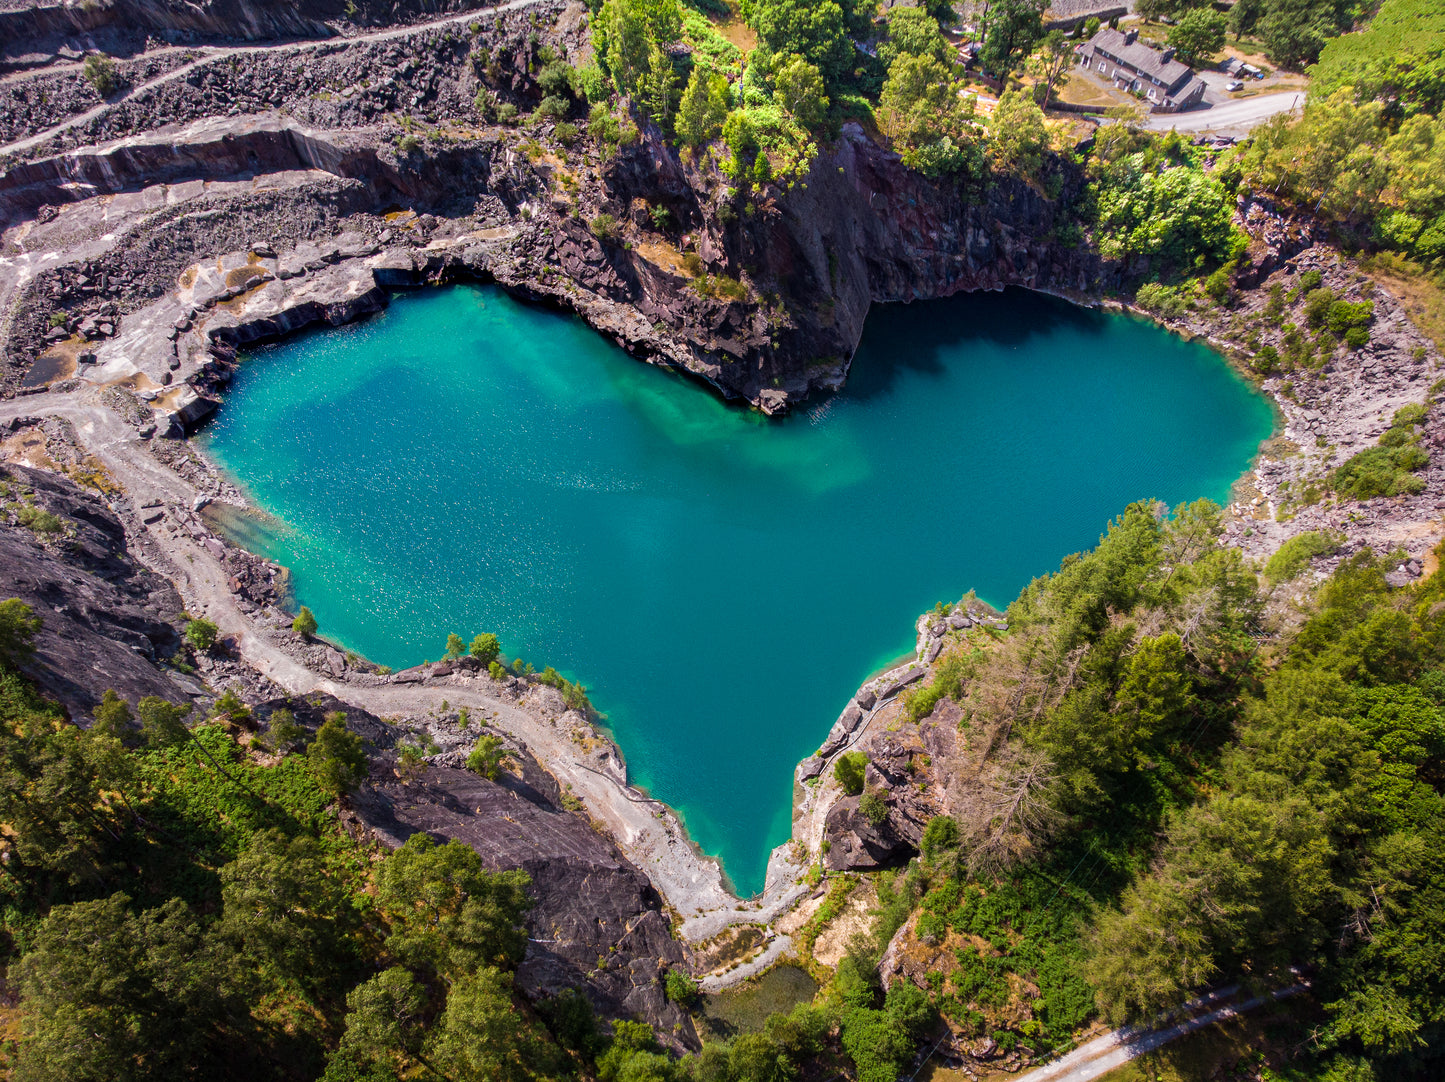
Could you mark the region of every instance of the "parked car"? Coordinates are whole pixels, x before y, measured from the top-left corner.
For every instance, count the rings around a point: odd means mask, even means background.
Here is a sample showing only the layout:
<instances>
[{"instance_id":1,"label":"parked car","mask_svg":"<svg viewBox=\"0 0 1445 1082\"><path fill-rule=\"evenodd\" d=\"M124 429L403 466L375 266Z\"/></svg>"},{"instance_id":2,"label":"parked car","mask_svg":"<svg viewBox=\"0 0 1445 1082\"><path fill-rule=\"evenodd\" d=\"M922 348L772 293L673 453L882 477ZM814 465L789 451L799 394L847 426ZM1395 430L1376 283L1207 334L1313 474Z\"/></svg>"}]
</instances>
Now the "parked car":
<instances>
[{"instance_id":1,"label":"parked car","mask_svg":"<svg viewBox=\"0 0 1445 1082\"><path fill-rule=\"evenodd\" d=\"M1226 90L1232 92L1241 90L1243 87L1243 82L1236 80L1232 80L1226 84Z\"/></svg>"}]
</instances>

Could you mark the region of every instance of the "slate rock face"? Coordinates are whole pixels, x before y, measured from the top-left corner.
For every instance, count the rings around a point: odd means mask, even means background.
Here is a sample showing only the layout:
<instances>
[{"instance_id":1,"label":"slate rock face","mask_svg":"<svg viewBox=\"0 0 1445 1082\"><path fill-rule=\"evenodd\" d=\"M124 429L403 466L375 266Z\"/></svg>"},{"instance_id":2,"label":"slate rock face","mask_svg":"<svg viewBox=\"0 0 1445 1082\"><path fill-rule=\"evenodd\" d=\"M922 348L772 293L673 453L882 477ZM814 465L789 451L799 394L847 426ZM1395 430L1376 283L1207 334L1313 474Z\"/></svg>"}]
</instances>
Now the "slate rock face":
<instances>
[{"instance_id":1,"label":"slate rock face","mask_svg":"<svg viewBox=\"0 0 1445 1082\"><path fill-rule=\"evenodd\" d=\"M686 1015L665 999L661 978L668 968L685 966L684 950L673 937L658 894L643 874L581 816L562 809L556 782L525 754L515 772L503 772L496 784L457 767L430 765L419 779L407 783L395 777L386 763L374 762L370 781L351 798L354 812L381 840L396 846L418 831L468 844L493 869L521 868L531 877L534 906L527 917L529 947L517 975L517 988L534 1000L575 987L586 994L602 1017L639 1018L652 1024L663 1042L694 1048L697 1041Z\"/></svg>"},{"instance_id":2,"label":"slate rock face","mask_svg":"<svg viewBox=\"0 0 1445 1082\"><path fill-rule=\"evenodd\" d=\"M154 663L181 645L173 623L182 609L181 599L169 582L139 565L128 552L124 529L119 519L99 496L54 473L7 464L0 471L12 491L7 503L23 502L23 491L31 490L34 505L61 519L61 533L37 533L0 512L0 600L16 597L31 605L43 621L33 661L25 668L44 692L58 700L75 719L89 714L107 689L114 689L132 704L145 695L158 695L174 702L189 702L187 691Z\"/></svg>"}]
</instances>

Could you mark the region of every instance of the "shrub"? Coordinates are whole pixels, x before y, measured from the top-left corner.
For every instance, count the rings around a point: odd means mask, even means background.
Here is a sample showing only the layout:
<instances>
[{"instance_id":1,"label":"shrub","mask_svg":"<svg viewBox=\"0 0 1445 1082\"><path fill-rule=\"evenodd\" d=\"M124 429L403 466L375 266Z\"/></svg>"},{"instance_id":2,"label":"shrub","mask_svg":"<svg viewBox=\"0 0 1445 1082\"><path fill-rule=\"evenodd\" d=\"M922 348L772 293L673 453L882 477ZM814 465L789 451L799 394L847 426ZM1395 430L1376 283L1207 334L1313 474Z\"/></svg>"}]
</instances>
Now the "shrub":
<instances>
[{"instance_id":1,"label":"shrub","mask_svg":"<svg viewBox=\"0 0 1445 1082\"><path fill-rule=\"evenodd\" d=\"M115 91L119 84L117 70L114 60L104 54L97 53L87 56L82 71L83 76L102 97L107 97Z\"/></svg>"},{"instance_id":2,"label":"shrub","mask_svg":"<svg viewBox=\"0 0 1445 1082\"><path fill-rule=\"evenodd\" d=\"M496 118L499 123L506 125L512 125L516 123L519 112L518 107L513 103L509 102L505 102L498 105L496 109Z\"/></svg>"},{"instance_id":3,"label":"shrub","mask_svg":"<svg viewBox=\"0 0 1445 1082\"><path fill-rule=\"evenodd\" d=\"M1369 331L1363 327L1349 327L1344 334L1344 341L1347 347L1352 350L1357 350L1367 345L1370 339Z\"/></svg>"},{"instance_id":4,"label":"shrub","mask_svg":"<svg viewBox=\"0 0 1445 1082\"><path fill-rule=\"evenodd\" d=\"M217 639L219 629L215 623L205 619L193 619L188 622L184 631L185 640L195 649L204 652L213 648Z\"/></svg>"},{"instance_id":5,"label":"shrub","mask_svg":"<svg viewBox=\"0 0 1445 1082\"><path fill-rule=\"evenodd\" d=\"M834 775L845 793L851 797L862 792L864 783L864 768L869 760L863 752L853 751L844 754L837 759L834 766Z\"/></svg>"},{"instance_id":6,"label":"shrub","mask_svg":"<svg viewBox=\"0 0 1445 1082\"><path fill-rule=\"evenodd\" d=\"M308 638L316 633L318 629L318 624L311 610L303 605L292 623L292 631L304 638Z\"/></svg>"},{"instance_id":7,"label":"shrub","mask_svg":"<svg viewBox=\"0 0 1445 1082\"><path fill-rule=\"evenodd\" d=\"M340 795L357 785L366 775L367 761L360 736L347 730L345 713L335 711L328 714L307 751L308 764L319 786L334 795Z\"/></svg>"},{"instance_id":8,"label":"shrub","mask_svg":"<svg viewBox=\"0 0 1445 1082\"><path fill-rule=\"evenodd\" d=\"M570 109L570 99L554 95L546 96L536 109L534 115L538 117L557 119L565 117Z\"/></svg>"},{"instance_id":9,"label":"shrub","mask_svg":"<svg viewBox=\"0 0 1445 1082\"><path fill-rule=\"evenodd\" d=\"M1263 375L1267 375L1277 370L1280 365L1280 356L1275 346L1265 345L1255 355L1252 362L1255 371Z\"/></svg>"},{"instance_id":10,"label":"shrub","mask_svg":"<svg viewBox=\"0 0 1445 1082\"><path fill-rule=\"evenodd\" d=\"M1306 294L1321 287L1323 280L1322 273L1318 270L1312 269L1301 274L1297 287L1301 294Z\"/></svg>"},{"instance_id":11,"label":"shrub","mask_svg":"<svg viewBox=\"0 0 1445 1082\"><path fill-rule=\"evenodd\" d=\"M1311 328L1317 330L1324 326L1328 318L1330 310L1335 302L1335 296L1332 290L1321 287L1308 292L1305 296L1305 305L1304 312L1306 324Z\"/></svg>"},{"instance_id":12,"label":"shrub","mask_svg":"<svg viewBox=\"0 0 1445 1082\"><path fill-rule=\"evenodd\" d=\"M579 133L577 126L569 122L563 121L556 124L554 131L554 136L562 145L570 147L575 143Z\"/></svg>"},{"instance_id":13,"label":"shrub","mask_svg":"<svg viewBox=\"0 0 1445 1082\"><path fill-rule=\"evenodd\" d=\"M490 677L494 680L502 680L507 674L506 669L496 660L492 660L488 665L488 672Z\"/></svg>"},{"instance_id":14,"label":"shrub","mask_svg":"<svg viewBox=\"0 0 1445 1082\"><path fill-rule=\"evenodd\" d=\"M611 214L604 212L594 217L589 223L589 228L595 237L604 242L611 242L616 240L620 230L620 225L617 218Z\"/></svg>"},{"instance_id":15,"label":"shrub","mask_svg":"<svg viewBox=\"0 0 1445 1082\"><path fill-rule=\"evenodd\" d=\"M685 1008L689 1008L697 1002L700 996L700 990L696 981L686 973L676 969L669 969L665 979L665 992L667 999Z\"/></svg>"},{"instance_id":16,"label":"shrub","mask_svg":"<svg viewBox=\"0 0 1445 1082\"><path fill-rule=\"evenodd\" d=\"M861 797L858 807L859 812L875 827L880 827L888 819L888 808L886 803L877 793L869 792Z\"/></svg>"},{"instance_id":17,"label":"shrub","mask_svg":"<svg viewBox=\"0 0 1445 1082\"><path fill-rule=\"evenodd\" d=\"M920 845L923 855L930 860L940 853L957 846L960 839L960 833L956 821L947 815L939 815L931 819L925 828Z\"/></svg>"},{"instance_id":18,"label":"shrub","mask_svg":"<svg viewBox=\"0 0 1445 1082\"><path fill-rule=\"evenodd\" d=\"M293 712L283 707L273 711L269 719L266 743L275 751L285 751L304 737L305 731L295 720Z\"/></svg>"},{"instance_id":19,"label":"shrub","mask_svg":"<svg viewBox=\"0 0 1445 1082\"><path fill-rule=\"evenodd\" d=\"M1288 581L1301 573L1315 557L1333 552L1343 540L1343 536L1334 532L1311 531L1296 536L1285 542L1267 562L1264 572L1266 578L1272 583Z\"/></svg>"},{"instance_id":20,"label":"shrub","mask_svg":"<svg viewBox=\"0 0 1445 1082\"><path fill-rule=\"evenodd\" d=\"M1139 288L1135 298L1137 305L1166 319L1175 319L1183 317L1188 312L1188 300L1181 289L1168 287L1157 283L1147 283Z\"/></svg>"},{"instance_id":21,"label":"shrub","mask_svg":"<svg viewBox=\"0 0 1445 1082\"><path fill-rule=\"evenodd\" d=\"M458 635L454 633L448 633L443 660L457 660L467 651L467 646L464 640Z\"/></svg>"},{"instance_id":22,"label":"shrub","mask_svg":"<svg viewBox=\"0 0 1445 1082\"><path fill-rule=\"evenodd\" d=\"M494 735L488 734L480 737L468 757L466 763L467 768L480 776L492 781L497 779L504 761L510 758L509 753L503 748L501 739Z\"/></svg>"},{"instance_id":23,"label":"shrub","mask_svg":"<svg viewBox=\"0 0 1445 1082\"><path fill-rule=\"evenodd\" d=\"M34 532L40 534L51 534L60 532L64 526L62 520L48 511L29 505L24 505L19 508L16 513L19 523L29 528Z\"/></svg>"}]
</instances>

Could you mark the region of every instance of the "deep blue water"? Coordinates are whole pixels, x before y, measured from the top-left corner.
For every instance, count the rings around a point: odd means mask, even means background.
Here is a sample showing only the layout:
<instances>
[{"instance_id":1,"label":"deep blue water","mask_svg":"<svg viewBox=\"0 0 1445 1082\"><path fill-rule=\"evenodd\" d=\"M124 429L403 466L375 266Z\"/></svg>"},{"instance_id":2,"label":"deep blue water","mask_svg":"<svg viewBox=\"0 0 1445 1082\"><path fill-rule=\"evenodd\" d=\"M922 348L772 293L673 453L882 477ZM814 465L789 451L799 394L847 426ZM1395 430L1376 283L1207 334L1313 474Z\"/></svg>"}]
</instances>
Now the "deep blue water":
<instances>
[{"instance_id":1,"label":"deep blue water","mask_svg":"<svg viewBox=\"0 0 1445 1082\"><path fill-rule=\"evenodd\" d=\"M916 614L971 589L1000 608L1064 555L1093 545L1111 517L1137 498L1222 500L1272 426L1269 406L1208 350L1138 321L1015 290L874 310L844 393L779 422L724 403L693 381L634 361L572 318L519 304L494 288L458 287L399 297L387 312L359 326L308 333L252 355L210 430L210 451L283 526L256 544L292 569L297 599L313 608L325 636L395 669L442 655L447 632L497 631L505 651L586 683L628 758L634 780L680 810L700 847L719 856L741 893L760 890L768 851L789 835L792 766L815 749L860 680L911 648Z\"/></svg>"}]
</instances>

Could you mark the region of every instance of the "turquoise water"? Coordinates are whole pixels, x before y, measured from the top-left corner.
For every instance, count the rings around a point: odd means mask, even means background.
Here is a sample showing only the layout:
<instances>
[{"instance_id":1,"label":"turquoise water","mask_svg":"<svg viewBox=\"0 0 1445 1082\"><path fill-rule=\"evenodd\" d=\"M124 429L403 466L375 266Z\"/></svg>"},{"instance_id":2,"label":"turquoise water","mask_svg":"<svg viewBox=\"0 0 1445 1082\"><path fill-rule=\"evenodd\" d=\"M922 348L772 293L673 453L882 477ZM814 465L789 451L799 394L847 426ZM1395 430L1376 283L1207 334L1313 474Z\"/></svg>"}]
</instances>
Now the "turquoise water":
<instances>
[{"instance_id":1,"label":"turquoise water","mask_svg":"<svg viewBox=\"0 0 1445 1082\"><path fill-rule=\"evenodd\" d=\"M519 304L494 288L457 287L399 297L387 312L357 327L312 332L259 351L244 364L209 434L212 453L282 525L258 546L293 570L296 597L314 610L324 635L395 669L441 656L447 634L496 630L505 650L586 683L628 757L634 780L681 811L698 845L719 857L741 893L761 889L768 850L789 836L792 767L816 748L861 679L911 648L916 614L971 589L1000 607L1065 554L1093 545L1109 519L1134 499L1223 498L1271 427L1270 408L1211 353L1136 320L1088 311L1021 290L879 309L872 314L845 393L777 422L724 403L694 382L633 360L572 318Z\"/></svg>"}]
</instances>

